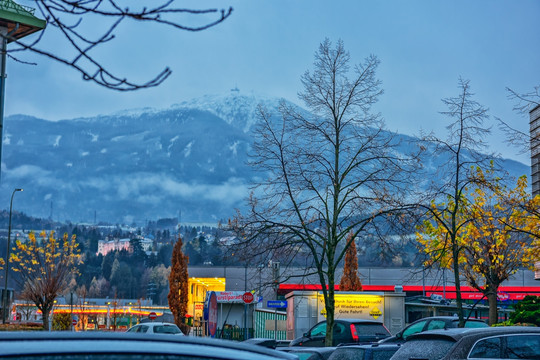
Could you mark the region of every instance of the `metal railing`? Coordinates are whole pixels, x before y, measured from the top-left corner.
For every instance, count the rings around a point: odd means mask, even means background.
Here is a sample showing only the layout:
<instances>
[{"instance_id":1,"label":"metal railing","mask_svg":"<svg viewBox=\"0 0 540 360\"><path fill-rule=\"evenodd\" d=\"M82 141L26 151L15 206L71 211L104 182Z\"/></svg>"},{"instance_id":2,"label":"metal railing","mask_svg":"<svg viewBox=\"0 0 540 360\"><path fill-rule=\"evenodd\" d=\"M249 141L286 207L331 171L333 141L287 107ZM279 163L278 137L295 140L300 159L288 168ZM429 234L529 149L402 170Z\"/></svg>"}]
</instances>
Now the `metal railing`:
<instances>
[{"instance_id":1,"label":"metal railing","mask_svg":"<svg viewBox=\"0 0 540 360\"><path fill-rule=\"evenodd\" d=\"M28 6L20 5L16 3L12 0L0 0L0 9L18 13L28 13L32 15L34 15L35 11L35 9Z\"/></svg>"}]
</instances>

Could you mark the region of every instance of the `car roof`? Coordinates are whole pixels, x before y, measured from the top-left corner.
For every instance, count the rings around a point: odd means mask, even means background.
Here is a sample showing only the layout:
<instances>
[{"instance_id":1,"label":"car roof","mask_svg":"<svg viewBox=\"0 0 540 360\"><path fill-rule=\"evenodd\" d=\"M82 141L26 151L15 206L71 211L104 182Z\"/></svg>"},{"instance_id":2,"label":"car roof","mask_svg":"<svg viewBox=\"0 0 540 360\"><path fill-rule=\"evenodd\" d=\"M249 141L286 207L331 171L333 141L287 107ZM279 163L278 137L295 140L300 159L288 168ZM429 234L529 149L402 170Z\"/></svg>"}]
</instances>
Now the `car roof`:
<instances>
[{"instance_id":1,"label":"car roof","mask_svg":"<svg viewBox=\"0 0 540 360\"><path fill-rule=\"evenodd\" d=\"M364 319L353 319L345 318L341 318L339 319L335 319L335 322L355 323L363 323L378 324L382 324L382 322L380 321ZM323 321L324 322L327 320Z\"/></svg>"},{"instance_id":2,"label":"car roof","mask_svg":"<svg viewBox=\"0 0 540 360\"><path fill-rule=\"evenodd\" d=\"M458 341L465 337L480 337L493 335L529 333L540 333L540 328L523 326L508 326L508 327L462 328L457 328L433 330L418 333L408 336L407 341L415 339L451 338L454 341Z\"/></svg>"},{"instance_id":3,"label":"car roof","mask_svg":"<svg viewBox=\"0 0 540 360\"><path fill-rule=\"evenodd\" d=\"M437 320L435 319L444 320L459 321L459 317L455 316L433 316L431 317L427 317L416 320L416 321L425 320ZM466 318L465 321L483 321L485 320L474 318Z\"/></svg>"},{"instance_id":4,"label":"car roof","mask_svg":"<svg viewBox=\"0 0 540 360\"><path fill-rule=\"evenodd\" d=\"M295 346L292 346L288 347L280 348L280 351L293 352L309 352L324 353L333 351L337 348L335 347L313 347Z\"/></svg>"},{"instance_id":5,"label":"car roof","mask_svg":"<svg viewBox=\"0 0 540 360\"><path fill-rule=\"evenodd\" d=\"M197 356L203 352L209 356L214 356L219 359L250 359L255 357L259 359L296 359L295 356L255 345L223 340L195 337L173 337L165 335L155 335L150 337L139 334L128 333L92 332L4 332L0 338L0 356L13 355L29 355L75 353L101 353L105 354L124 353L163 354L182 354L190 356ZM84 345L87 340L89 345Z\"/></svg>"},{"instance_id":6,"label":"car roof","mask_svg":"<svg viewBox=\"0 0 540 360\"><path fill-rule=\"evenodd\" d=\"M402 345L401 344L393 343L384 343L378 344L342 344L338 345L338 348L354 348L369 349L390 348L395 347L393 348L398 348Z\"/></svg>"}]
</instances>

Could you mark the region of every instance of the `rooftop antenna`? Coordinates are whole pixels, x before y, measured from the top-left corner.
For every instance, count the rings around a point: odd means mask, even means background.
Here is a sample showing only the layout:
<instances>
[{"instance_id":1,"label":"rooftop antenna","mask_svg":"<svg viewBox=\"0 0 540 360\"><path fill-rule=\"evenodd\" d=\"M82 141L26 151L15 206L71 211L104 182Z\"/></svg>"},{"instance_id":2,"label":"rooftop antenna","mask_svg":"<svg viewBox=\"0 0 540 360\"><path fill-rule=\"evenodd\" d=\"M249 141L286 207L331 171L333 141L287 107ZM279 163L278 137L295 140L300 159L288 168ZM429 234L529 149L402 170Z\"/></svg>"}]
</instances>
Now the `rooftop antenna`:
<instances>
[{"instance_id":1,"label":"rooftop antenna","mask_svg":"<svg viewBox=\"0 0 540 360\"><path fill-rule=\"evenodd\" d=\"M236 87L230 90L232 94L233 93L234 95L238 95L240 90L239 89L237 86L237 85L234 86Z\"/></svg>"}]
</instances>

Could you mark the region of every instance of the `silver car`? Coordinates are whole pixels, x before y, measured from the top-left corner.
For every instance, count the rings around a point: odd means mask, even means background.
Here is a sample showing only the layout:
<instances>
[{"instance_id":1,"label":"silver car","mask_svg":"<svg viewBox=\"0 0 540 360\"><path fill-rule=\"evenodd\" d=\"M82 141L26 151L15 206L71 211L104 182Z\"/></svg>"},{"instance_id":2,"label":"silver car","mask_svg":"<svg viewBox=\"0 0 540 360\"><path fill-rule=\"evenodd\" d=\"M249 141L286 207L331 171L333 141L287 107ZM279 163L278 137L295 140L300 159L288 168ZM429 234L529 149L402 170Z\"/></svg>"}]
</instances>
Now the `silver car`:
<instances>
[{"instance_id":1,"label":"silver car","mask_svg":"<svg viewBox=\"0 0 540 360\"><path fill-rule=\"evenodd\" d=\"M167 334L183 336L183 332L180 330L176 324L161 322L149 322L145 323L141 323L131 327L126 331L130 333L161 334Z\"/></svg>"}]
</instances>

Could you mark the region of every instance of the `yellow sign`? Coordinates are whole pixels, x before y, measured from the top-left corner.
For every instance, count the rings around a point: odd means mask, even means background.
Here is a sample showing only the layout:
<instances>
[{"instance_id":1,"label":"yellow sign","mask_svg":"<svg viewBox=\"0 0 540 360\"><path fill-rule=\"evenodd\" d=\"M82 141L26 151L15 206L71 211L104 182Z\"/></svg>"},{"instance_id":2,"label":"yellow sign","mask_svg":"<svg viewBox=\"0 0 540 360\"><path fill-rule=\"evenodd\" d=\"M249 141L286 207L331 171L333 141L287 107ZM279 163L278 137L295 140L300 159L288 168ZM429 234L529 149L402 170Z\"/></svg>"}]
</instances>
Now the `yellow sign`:
<instances>
[{"instance_id":1,"label":"yellow sign","mask_svg":"<svg viewBox=\"0 0 540 360\"><path fill-rule=\"evenodd\" d=\"M371 310L370 315L371 316L375 319L376 319L382 315L382 312L376 307Z\"/></svg>"},{"instance_id":2,"label":"yellow sign","mask_svg":"<svg viewBox=\"0 0 540 360\"><path fill-rule=\"evenodd\" d=\"M377 319L383 315L382 309L384 309L384 295L357 293L344 293L342 294L335 294L335 308L334 317L337 319L341 318L368 319ZM319 320L323 320L326 315L326 310L323 296L320 292L318 295L318 300L320 312Z\"/></svg>"}]
</instances>

